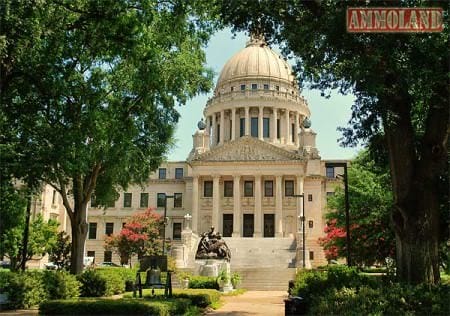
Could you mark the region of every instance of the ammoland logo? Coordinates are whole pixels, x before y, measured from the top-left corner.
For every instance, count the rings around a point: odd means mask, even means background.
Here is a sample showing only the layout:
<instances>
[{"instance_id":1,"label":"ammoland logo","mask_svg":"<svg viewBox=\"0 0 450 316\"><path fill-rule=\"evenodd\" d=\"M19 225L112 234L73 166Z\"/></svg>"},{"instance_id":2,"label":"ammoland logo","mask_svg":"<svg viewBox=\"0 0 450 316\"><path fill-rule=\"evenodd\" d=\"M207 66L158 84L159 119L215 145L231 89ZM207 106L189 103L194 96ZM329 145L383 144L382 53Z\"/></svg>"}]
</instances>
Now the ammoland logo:
<instances>
[{"instance_id":1,"label":"ammoland logo","mask_svg":"<svg viewBox=\"0 0 450 316\"><path fill-rule=\"evenodd\" d=\"M379 8L373 7L365 7L363 8L347 8L347 15L346 20L348 32L359 33L372 32L376 33L378 32L385 33L389 32L394 33L436 32L441 32L443 29L443 8L413 8L383 7Z\"/></svg>"}]
</instances>

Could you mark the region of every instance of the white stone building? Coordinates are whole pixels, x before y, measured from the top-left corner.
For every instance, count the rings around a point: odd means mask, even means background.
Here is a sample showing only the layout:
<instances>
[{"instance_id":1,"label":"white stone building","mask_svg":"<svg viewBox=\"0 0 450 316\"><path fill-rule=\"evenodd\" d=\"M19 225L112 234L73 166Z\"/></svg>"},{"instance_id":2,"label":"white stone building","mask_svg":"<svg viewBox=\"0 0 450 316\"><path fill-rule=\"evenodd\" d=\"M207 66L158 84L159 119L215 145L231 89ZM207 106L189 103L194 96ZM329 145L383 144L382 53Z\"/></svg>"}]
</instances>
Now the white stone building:
<instances>
[{"instance_id":1,"label":"white stone building","mask_svg":"<svg viewBox=\"0 0 450 316\"><path fill-rule=\"evenodd\" d=\"M315 144L316 135L310 127L309 118L311 114L306 101L301 95L289 64L281 57L267 46L264 40L252 36L245 48L232 57L224 66L217 83L213 96L208 101L204 110L204 118L198 125L199 129L193 136L193 148L186 161L164 163L148 180L144 187L134 186L122 193L114 205L105 209L89 208L89 232L86 244L86 256L95 256L97 262L109 261L120 262L116 254L104 250L104 236L121 230L123 223L134 213L153 207L162 215L164 210L164 194L175 197L168 200L166 238L171 239L173 246L172 251L180 266L192 266L198 236L213 226L222 234L229 245L236 264L265 266L265 262L282 258L280 265L287 261L286 266L302 266L304 253L307 266L325 265L326 260L318 241L325 227L326 198L340 182L335 176L344 172L326 167L326 161L321 160ZM302 216L304 211L306 247L302 250ZM252 263L243 260L250 252L252 258L260 257ZM280 248L290 249L288 254L282 254Z\"/></svg>"}]
</instances>

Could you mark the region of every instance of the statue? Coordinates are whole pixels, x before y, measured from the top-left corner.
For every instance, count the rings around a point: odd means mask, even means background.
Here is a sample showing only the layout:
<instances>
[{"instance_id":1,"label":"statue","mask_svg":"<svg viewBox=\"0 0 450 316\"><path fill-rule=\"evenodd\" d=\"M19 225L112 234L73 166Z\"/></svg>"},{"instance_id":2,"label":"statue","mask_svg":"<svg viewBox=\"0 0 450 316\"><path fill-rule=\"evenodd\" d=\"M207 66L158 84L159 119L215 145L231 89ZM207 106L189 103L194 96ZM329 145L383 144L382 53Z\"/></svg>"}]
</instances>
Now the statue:
<instances>
[{"instance_id":1,"label":"statue","mask_svg":"<svg viewBox=\"0 0 450 316\"><path fill-rule=\"evenodd\" d=\"M211 232L206 232L201 235L201 239L199 243L195 259L224 259L229 262L231 258L231 253L228 247L222 237L220 233L216 233L213 225L209 231Z\"/></svg>"}]
</instances>

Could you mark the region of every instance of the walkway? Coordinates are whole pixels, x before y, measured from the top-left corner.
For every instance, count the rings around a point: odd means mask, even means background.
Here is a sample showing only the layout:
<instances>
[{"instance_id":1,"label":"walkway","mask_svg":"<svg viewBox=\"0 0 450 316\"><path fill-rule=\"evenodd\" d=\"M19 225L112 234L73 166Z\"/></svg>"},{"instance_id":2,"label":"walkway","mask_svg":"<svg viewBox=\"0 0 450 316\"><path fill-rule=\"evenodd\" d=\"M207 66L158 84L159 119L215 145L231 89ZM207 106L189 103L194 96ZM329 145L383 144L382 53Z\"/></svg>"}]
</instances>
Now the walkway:
<instances>
[{"instance_id":1,"label":"walkway","mask_svg":"<svg viewBox=\"0 0 450 316\"><path fill-rule=\"evenodd\" d=\"M225 304L219 309L206 314L208 315L223 316L252 315L261 315L280 316L284 315L284 299L287 298L287 291L249 291L239 296L227 296L221 297Z\"/></svg>"}]
</instances>

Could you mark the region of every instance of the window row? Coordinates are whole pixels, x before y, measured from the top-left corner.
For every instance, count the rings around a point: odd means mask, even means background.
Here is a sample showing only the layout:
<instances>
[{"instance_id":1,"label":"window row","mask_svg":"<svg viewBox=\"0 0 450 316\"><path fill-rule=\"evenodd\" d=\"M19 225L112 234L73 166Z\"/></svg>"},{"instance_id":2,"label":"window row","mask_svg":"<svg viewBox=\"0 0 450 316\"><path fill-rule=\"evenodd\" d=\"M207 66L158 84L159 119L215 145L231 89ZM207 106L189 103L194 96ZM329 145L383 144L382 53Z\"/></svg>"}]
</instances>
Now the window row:
<instances>
[{"instance_id":1,"label":"window row","mask_svg":"<svg viewBox=\"0 0 450 316\"><path fill-rule=\"evenodd\" d=\"M175 168L175 179L183 179L184 175L184 169L182 168ZM167 179L167 168L159 168L158 173L158 178L161 179Z\"/></svg>"},{"instance_id":2,"label":"window row","mask_svg":"<svg viewBox=\"0 0 450 316\"><path fill-rule=\"evenodd\" d=\"M149 206L149 193L140 193L140 199L139 208L145 208ZM132 193L125 192L123 195L123 207L125 208L132 207ZM173 198L173 208L182 208L182 193L174 193ZM157 193L157 207L165 207L165 193ZM91 207L97 207L98 205L97 200L96 202L95 196L92 196L91 201ZM113 201L108 203L107 207L115 207L115 202Z\"/></svg>"},{"instance_id":3,"label":"window row","mask_svg":"<svg viewBox=\"0 0 450 316\"><path fill-rule=\"evenodd\" d=\"M266 180L264 183L264 197L274 197L274 181L270 180ZM223 195L225 197L233 197L234 191L234 181L224 181L223 190L224 188ZM284 180L284 196L288 197L290 196L294 196L294 180ZM213 197L213 181L203 181L203 197ZM254 197L254 181L244 181L244 197ZM310 203L313 199L312 194L308 194L308 200Z\"/></svg>"},{"instance_id":4,"label":"window row","mask_svg":"<svg viewBox=\"0 0 450 316\"><path fill-rule=\"evenodd\" d=\"M262 84L252 83L250 85L242 84L240 86L240 91L244 91L249 89L252 90L256 90L261 89L266 90L270 90L270 85L266 83ZM278 85L274 85L273 88L276 91L280 91L280 86ZM235 91L235 87L231 85L230 90L231 92ZM290 90L291 94L294 94L295 92L294 90Z\"/></svg>"},{"instance_id":5,"label":"window row","mask_svg":"<svg viewBox=\"0 0 450 316\"><path fill-rule=\"evenodd\" d=\"M181 240L182 224L181 222L174 222L172 228L172 236L174 240ZM97 239L97 223L95 222L90 222L88 225L88 239ZM114 233L114 223L105 223L105 235L110 236ZM126 223L122 223L122 228L124 227ZM161 237L162 235L162 230L160 233ZM90 256L89 253L88 256Z\"/></svg>"}]
</instances>

